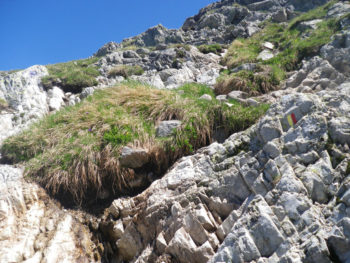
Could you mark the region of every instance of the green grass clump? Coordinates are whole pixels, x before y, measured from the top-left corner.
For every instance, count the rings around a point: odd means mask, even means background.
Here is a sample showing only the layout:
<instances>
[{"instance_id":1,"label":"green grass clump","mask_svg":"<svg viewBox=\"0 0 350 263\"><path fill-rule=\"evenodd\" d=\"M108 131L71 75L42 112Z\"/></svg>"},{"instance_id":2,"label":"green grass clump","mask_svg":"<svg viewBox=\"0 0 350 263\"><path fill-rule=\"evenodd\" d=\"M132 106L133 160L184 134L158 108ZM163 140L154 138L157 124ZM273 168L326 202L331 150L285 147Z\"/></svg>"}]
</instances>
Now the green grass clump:
<instances>
[{"instance_id":1,"label":"green grass clump","mask_svg":"<svg viewBox=\"0 0 350 263\"><path fill-rule=\"evenodd\" d=\"M232 90L236 89L248 91L252 88L251 94L256 94L256 90L260 93L264 93L264 90L269 89L270 84L276 85L285 78L286 72L298 69L303 59L317 54L322 46L330 42L333 35L340 30L339 19L325 19L317 25L317 29L310 29L306 31L302 31L297 27L301 22L320 18L324 18L328 10L333 6L336 1L331 1L325 5L310 11L298 17L286 24L268 22L264 24L264 28L258 33L247 39L236 39L230 46L226 55L223 60L223 64L227 66L229 71L245 63L258 63L272 68L272 74L263 74L262 79L260 74L255 73L253 78L253 73L249 74L243 73L246 76L241 76L237 79L237 74L225 74L218 79L218 85L217 89ZM262 49L262 44L267 41L272 42L275 46L278 54L270 60L264 61L259 61L258 56ZM261 88L253 84L258 82L268 86ZM240 86L245 84L245 88ZM254 80L257 76L258 81Z\"/></svg>"},{"instance_id":2,"label":"green grass clump","mask_svg":"<svg viewBox=\"0 0 350 263\"><path fill-rule=\"evenodd\" d=\"M302 37L303 32L300 31L296 28L290 28L282 24L269 23L263 30L250 38L246 39L239 39L234 41L230 47L223 61L230 69L234 68L245 63L256 63L260 61L257 58L259 54L262 50L261 45L266 41L274 43L280 53L272 59L263 62L262 64L279 66L283 70L288 71L296 69L305 57L313 55L317 53L321 47L330 41L332 36L340 29L336 19L328 19L318 24L318 29L308 31L309 37Z\"/></svg>"},{"instance_id":3,"label":"green grass clump","mask_svg":"<svg viewBox=\"0 0 350 263\"><path fill-rule=\"evenodd\" d=\"M249 71L243 70L236 73L224 73L217 79L217 83L214 87L214 91L216 95L227 94L234 90L239 90L245 92L250 96L256 96L261 94L265 94L272 91L277 89L280 81L284 79L284 72L276 66L270 67L265 67L263 68L258 68L256 72Z\"/></svg>"},{"instance_id":4,"label":"green grass clump","mask_svg":"<svg viewBox=\"0 0 350 263\"><path fill-rule=\"evenodd\" d=\"M291 29L296 27L302 22L309 21L317 19L323 19L327 14L327 13L329 10L337 1L333 0L322 6L318 7L303 14L295 18L289 23L288 28Z\"/></svg>"},{"instance_id":5,"label":"green grass clump","mask_svg":"<svg viewBox=\"0 0 350 263\"><path fill-rule=\"evenodd\" d=\"M219 55L223 52L223 46L219 44L213 44L211 45L202 45L198 47L198 50L203 53L205 54L212 53Z\"/></svg>"},{"instance_id":6,"label":"green grass clump","mask_svg":"<svg viewBox=\"0 0 350 263\"><path fill-rule=\"evenodd\" d=\"M258 107L244 107L238 104L230 107L215 100L210 101L200 100L199 96L205 93L212 94L211 89L202 85L188 84L175 91L154 89L134 82L127 82L119 86L97 91L81 103L71 107L67 107L57 113L51 114L22 133L7 139L1 149L2 156L12 163L23 163L26 168L26 175L42 185L53 195L61 199L66 198L72 202L79 204L95 198L100 189L106 189L115 194L125 194L133 189L129 184L138 174L152 172L158 175L164 173L172 163L182 156L191 153L195 150L212 142L215 131L224 129L228 135L245 129L254 123L269 108L266 104ZM139 171L120 167L119 162L120 151L126 145L133 147L140 147L149 151L150 160L148 164ZM159 121L174 119L181 120L182 124L175 132L173 136L166 138L157 138L155 134L156 126Z\"/></svg>"},{"instance_id":7,"label":"green grass clump","mask_svg":"<svg viewBox=\"0 0 350 263\"><path fill-rule=\"evenodd\" d=\"M170 48L174 48L178 49L182 48L186 50L186 51L190 51L191 50L191 46L187 44L174 44L170 45Z\"/></svg>"},{"instance_id":8,"label":"green grass clump","mask_svg":"<svg viewBox=\"0 0 350 263\"><path fill-rule=\"evenodd\" d=\"M192 99L196 99L200 97L205 94L212 95L210 96L215 97L214 90L205 85L193 83L189 83L182 86L177 89L182 96Z\"/></svg>"},{"instance_id":9,"label":"green grass clump","mask_svg":"<svg viewBox=\"0 0 350 263\"><path fill-rule=\"evenodd\" d=\"M83 88L97 85L96 77L100 75L100 74L96 66L93 65L93 63L97 62L98 58L94 57L92 58L86 59L50 65L47 66L49 73L49 75L42 78L42 83L45 89L49 89L55 86L59 86L66 92L80 93Z\"/></svg>"},{"instance_id":10,"label":"green grass clump","mask_svg":"<svg viewBox=\"0 0 350 263\"><path fill-rule=\"evenodd\" d=\"M120 65L115 67L108 72L108 77L124 76L122 77L127 78L128 78L133 75L142 75L144 72L143 68L137 65L136 66L124 65Z\"/></svg>"}]
</instances>

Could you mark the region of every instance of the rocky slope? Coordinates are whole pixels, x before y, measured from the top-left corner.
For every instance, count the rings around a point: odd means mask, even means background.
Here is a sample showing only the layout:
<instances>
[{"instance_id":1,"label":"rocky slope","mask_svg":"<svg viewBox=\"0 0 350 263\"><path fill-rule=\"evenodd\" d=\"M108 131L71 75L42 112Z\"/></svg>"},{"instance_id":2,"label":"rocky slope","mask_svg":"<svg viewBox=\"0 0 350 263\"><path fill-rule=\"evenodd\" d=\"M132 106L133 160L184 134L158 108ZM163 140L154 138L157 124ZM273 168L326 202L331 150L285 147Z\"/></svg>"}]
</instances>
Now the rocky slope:
<instances>
[{"instance_id":1,"label":"rocky slope","mask_svg":"<svg viewBox=\"0 0 350 263\"><path fill-rule=\"evenodd\" d=\"M215 143L190 156L182 158L160 179L154 182L148 189L136 196L116 199L100 218L78 211L66 210L52 200L40 187L23 179L21 169L10 165L0 164L1 185L0 190L0 262L221 262L350 262L350 61L350 20L348 16L341 20L341 30L316 56L306 59L300 69L290 75L280 90L255 99L272 103L270 110L257 124L243 132L231 135L223 144ZM327 1L269 0L261 1L247 0L235 1L223 0L201 10L196 16L188 18L180 30L169 30L159 25L120 44L108 43L96 53L101 58L96 63L101 73L98 86L85 89L81 94L66 93L57 87L46 91L39 80L49 72L42 66L35 66L25 70L0 76L0 142L9 136L18 132L51 111L59 110L63 105L73 105L90 94L97 88L103 88L121 81L123 77L109 78L108 71L118 65L141 65L145 71L144 75L131 77L159 88L174 88L189 81L214 85L221 68L219 55L202 54L192 45L218 43L228 44L237 37L247 37L260 30L260 23L267 19L282 22ZM335 4L328 12L327 17L342 17L350 12L350 3L342 1Z\"/></svg>"}]
</instances>

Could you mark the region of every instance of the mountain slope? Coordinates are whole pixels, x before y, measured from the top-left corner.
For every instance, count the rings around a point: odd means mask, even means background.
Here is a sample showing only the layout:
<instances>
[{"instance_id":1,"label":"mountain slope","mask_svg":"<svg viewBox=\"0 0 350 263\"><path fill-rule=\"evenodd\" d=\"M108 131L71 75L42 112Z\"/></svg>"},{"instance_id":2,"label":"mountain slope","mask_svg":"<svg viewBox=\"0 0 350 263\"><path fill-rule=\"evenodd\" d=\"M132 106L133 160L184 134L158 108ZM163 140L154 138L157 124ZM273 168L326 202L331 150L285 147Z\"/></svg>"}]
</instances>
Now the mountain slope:
<instances>
[{"instance_id":1,"label":"mountain slope","mask_svg":"<svg viewBox=\"0 0 350 263\"><path fill-rule=\"evenodd\" d=\"M234 1L223 0L202 9L197 15L186 20L181 29L171 31L159 25L121 43L108 43L89 59L47 66L35 66L23 71L0 73L0 142L12 134L1 147L2 162L20 162L32 176L46 180L56 171L56 180L73 189L83 185L97 203L88 203L86 210L65 210L35 184L23 179L22 171L12 165L0 165L2 184L0 191L0 261L12 262L152 262L346 262L350 260L349 178L350 174L350 64L350 5L349 1L251 0ZM141 179L152 183L146 190L137 188L138 182L128 181L132 195L116 199L110 204L115 188L110 182L90 181L86 184L76 167L84 167L83 160L90 160L83 173L96 172L94 164L103 157L103 147L115 150L114 160L103 165L116 168L123 154L130 171L140 171ZM150 173L154 167L145 166L145 142L152 142L155 133L166 133L168 137L158 142L171 147L163 153L168 157L174 154L174 126L181 135L191 134L190 140L185 136L182 144L188 151L191 145L197 151L180 159L157 179ZM95 150L94 154L73 155L76 146ZM73 203L70 196L56 189L57 197ZM64 171L77 171L73 184ZM259 119L265 103L271 103L270 109ZM103 185L111 191L96 190L96 186ZM157 120L170 122L155 127ZM99 142L85 139L97 135ZM234 133L228 139L224 129ZM210 134L204 141L198 134ZM113 171L107 175L115 179L117 173ZM172 115L162 119L165 110ZM75 131L72 138L69 127Z\"/></svg>"}]
</instances>

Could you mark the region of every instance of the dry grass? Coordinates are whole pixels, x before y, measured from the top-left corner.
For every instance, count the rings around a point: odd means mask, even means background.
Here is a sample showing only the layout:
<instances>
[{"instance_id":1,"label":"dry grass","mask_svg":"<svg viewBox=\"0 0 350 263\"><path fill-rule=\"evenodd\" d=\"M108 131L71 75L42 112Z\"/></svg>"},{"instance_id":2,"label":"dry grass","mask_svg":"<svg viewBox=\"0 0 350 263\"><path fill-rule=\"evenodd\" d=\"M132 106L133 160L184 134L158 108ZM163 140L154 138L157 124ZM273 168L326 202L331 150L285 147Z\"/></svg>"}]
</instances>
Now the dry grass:
<instances>
[{"instance_id":1,"label":"dry grass","mask_svg":"<svg viewBox=\"0 0 350 263\"><path fill-rule=\"evenodd\" d=\"M214 89L216 95L227 94L234 90L244 91L250 96L257 96L261 94L265 94L278 89L279 83L284 77L284 72L278 69L279 68L265 66L261 68L263 70L259 72L240 71L240 72L227 75L223 75L218 79Z\"/></svg>"},{"instance_id":2,"label":"dry grass","mask_svg":"<svg viewBox=\"0 0 350 263\"><path fill-rule=\"evenodd\" d=\"M223 62L227 67L231 69L236 67L244 63L252 63L257 61L257 59L256 59L259 54L260 50L260 46L256 44L256 42L254 38L252 38L247 40L245 39L238 39L233 41L228 50L228 51L223 60Z\"/></svg>"},{"instance_id":3,"label":"dry grass","mask_svg":"<svg viewBox=\"0 0 350 263\"><path fill-rule=\"evenodd\" d=\"M55 86L59 86L66 92L80 93L83 88L97 85L96 77L100 75L97 66L93 65L99 60L95 57L85 59L56 64L50 65L46 65L49 72L49 75L42 78L42 83L45 89L49 89Z\"/></svg>"},{"instance_id":4,"label":"dry grass","mask_svg":"<svg viewBox=\"0 0 350 263\"><path fill-rule=\"evenodd\" d=\"M81 205L95 200L100 193L107 190L114 195L127 194L133 191L133 181L147 176L148 171L160 176L178 158L212 142L215 130L223 127L227 130L227 134L244 129L255 122L267 109L266 104L256 108L245 108L239 105L230 108L215 100L211 102L199 100L199 95L211 89L198 85L187 85L181 88L185 92L182 96L173 91L153 89L133 82L129 82L117 87L98 91L81 103L73 107L68 107L47 117L24 132L6 140L1 150L2 155L10 161L16 163L24 163L26 167L26 175L38 182L43 186L53 195L71 204ZM138 170L122 168L119 164L119 157L121 149L125 145L147 149L150 154L150 162ZM177 119L182 120L182 125L176 132L174 136L167 138L155 138L155 126L159 121Z\"/></svg>"},{"instance_id":5,"label":"dry grass","mask_svg":"<svg viewBox=\"0 0 350 263\"><path fill-rule=\"evenodd\" d=\"M122 76L125 78L127 78L133 75L142 75L144 72L144 70L139 66L120 65L115 67L108 72L108 77L111 77Z\"/></svg>"},{"instance_id":6,"label":"dry grass","mask_svg":"<svg viewBox=\"0 0 350 263\"><path fill-rule=\"evenodd\" d=\"M8 107L8 105L7 101L1 98L0 99L0 110L4 109Z\"/></svg>"}]
</instances>

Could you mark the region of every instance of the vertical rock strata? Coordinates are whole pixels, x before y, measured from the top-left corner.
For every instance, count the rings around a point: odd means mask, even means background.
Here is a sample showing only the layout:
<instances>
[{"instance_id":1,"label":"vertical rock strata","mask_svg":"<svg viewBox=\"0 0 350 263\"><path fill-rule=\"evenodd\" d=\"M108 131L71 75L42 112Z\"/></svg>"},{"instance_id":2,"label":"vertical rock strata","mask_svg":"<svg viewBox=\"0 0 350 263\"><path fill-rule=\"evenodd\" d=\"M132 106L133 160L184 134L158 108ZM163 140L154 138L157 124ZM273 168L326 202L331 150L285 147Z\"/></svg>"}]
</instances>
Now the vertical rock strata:
<instances>
[{"instance_id":1,"label":"vertical rock strata","mask_svg":"<svg viewBox=\"0 0 350 263\"><path fill-rule=\"evenodd\" d=\"M155 182L143 193L133 198L115 201L108 211L120 211L111 215L111 221L124 224L124 233L114 241L119 249L119 258L129 260L138 257L139 262L153 262L167 254L175 258L180 262L277 262L281 261L302 262L330 262L335 256L345 262L348 258L350 249L348 228L349 214L347 193L349 172L346 167L350 159L349 140L341 136L334 136L334 130L343 130L344 135L348 133L343 123L350 123L350 82L333 89L313 94L294 93L284 97L280 102L273 105L266 115L256 125L244 132L233 135L222 144L215 143L193 155L182 159L161 179ZM327 150L331 136L335 138L334 147L339 147L344 155L343 160L335 165ZM285 119L291 111L298 114L298 124L293 128L286 126ZM339 102L343 105L342 110L338 108ZM345 122L336 122L339 117Z\"/></svg>"}]
</instances>

